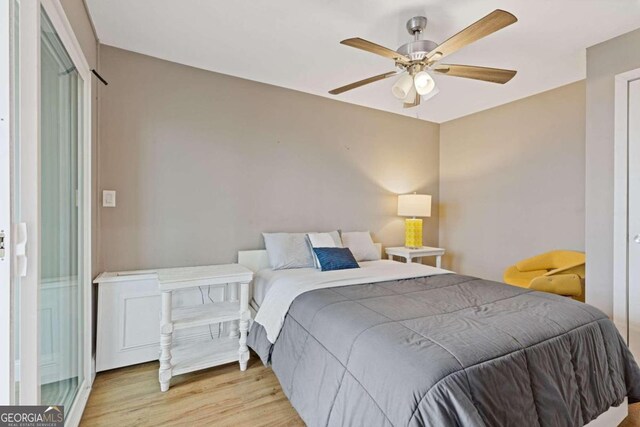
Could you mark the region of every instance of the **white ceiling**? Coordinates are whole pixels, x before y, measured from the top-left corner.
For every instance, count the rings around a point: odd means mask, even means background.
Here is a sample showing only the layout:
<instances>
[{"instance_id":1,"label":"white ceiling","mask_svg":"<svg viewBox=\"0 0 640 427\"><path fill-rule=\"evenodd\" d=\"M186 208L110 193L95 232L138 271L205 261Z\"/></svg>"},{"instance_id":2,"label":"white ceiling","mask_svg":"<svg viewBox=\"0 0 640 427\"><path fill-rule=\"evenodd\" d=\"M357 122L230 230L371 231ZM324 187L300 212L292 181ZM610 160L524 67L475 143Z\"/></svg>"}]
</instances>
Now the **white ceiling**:
<instances>
[{"instance_id":1,"label":"white ceiling","mask_svg":"<svg viewBox=\"0 0 640 427\"><path fill-rule=\"evenodd\" d=\"M640 0L394 0L231 0L86 0L101 43L200 68L440 123L585 78L585 48L640 27ZM424 36L439 43L498 7L516 15L518 22L449 56L444 62L515 69L519 72L510 83L502 85L445 76L435 76L441 93L417 108L404 110L389 90L395 79L379 82L336 96L326 93L330 89L393 69L393 61L339 44L342 39L357 36L394 49L411 39L405 29L405 21L412 16L422 14L430 20Z\"/></svg>"}]
</instances>

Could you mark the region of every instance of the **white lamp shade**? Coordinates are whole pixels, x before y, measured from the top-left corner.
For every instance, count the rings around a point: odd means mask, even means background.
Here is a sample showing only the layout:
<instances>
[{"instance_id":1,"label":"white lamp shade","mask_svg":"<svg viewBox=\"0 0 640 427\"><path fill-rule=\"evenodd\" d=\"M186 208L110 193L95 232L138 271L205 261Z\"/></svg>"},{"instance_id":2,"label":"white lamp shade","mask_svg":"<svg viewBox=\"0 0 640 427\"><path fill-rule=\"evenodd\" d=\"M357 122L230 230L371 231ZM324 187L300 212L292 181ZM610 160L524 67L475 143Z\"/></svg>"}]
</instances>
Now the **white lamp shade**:
<instances>
[{"instance_id":1,"label":"white lamp shade","mask_svg":"<svg viewBox=\"0 0 640 427\"><path fill-rule=\"evenodd\" d=\"M398 216L415 217L431 217L431 195L414 194L398 195Z\"/></svg>"},{"instance_id":2,"label":"white lamp shade","mask_svg":"<svg viewBox=\"0 0 640 427\"><path fill-rule=\"evenodd\" d=\"M435 83L432 77L425 71L421 71L416 74L414 78L415 88L419 95L425 95L432 91L435 87Z\"/></svg>"},{"instance_id":3,"label":"white lamp shade","mask_svg":"<svg viewBox=\"0 0 640 427\"><path fill-rule=\"evenodd\" d=\"M397 98L403 100L408 94L411 90L413 85L413 78L410 74L405 74L393 85L392 90L393 95Z\"/></svg>"},{"instance_id":4,"label":"white lamp shade","mask_svg":"<svg viewBox=\"0 0 640 427\"><path fill-rule=\"evenodd\" d=\"M404 104L405 103L413 104L415 102L416 94L416 90L414 86L412 84L408 94L407 95L403 100Z\"/></svg>"}]
</instances>

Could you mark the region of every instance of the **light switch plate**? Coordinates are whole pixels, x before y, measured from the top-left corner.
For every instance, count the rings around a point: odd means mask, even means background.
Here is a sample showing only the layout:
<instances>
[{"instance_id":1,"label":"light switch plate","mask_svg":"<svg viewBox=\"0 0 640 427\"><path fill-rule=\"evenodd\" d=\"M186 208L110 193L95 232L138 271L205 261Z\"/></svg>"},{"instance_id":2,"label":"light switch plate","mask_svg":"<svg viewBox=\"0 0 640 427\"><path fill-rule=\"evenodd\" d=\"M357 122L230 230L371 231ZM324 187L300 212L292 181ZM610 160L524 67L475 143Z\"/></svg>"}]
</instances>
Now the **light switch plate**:
<instances>
[{"instance_id":1,"label":"light switch plate","mask_svg":"<svg viewBox=\"0 0 640 427\"><path fill-rule=\"evenodd\" d=\"M103 207L116 207L116 191L114 190L103 190Z\"/></svg>"}]
</instances>

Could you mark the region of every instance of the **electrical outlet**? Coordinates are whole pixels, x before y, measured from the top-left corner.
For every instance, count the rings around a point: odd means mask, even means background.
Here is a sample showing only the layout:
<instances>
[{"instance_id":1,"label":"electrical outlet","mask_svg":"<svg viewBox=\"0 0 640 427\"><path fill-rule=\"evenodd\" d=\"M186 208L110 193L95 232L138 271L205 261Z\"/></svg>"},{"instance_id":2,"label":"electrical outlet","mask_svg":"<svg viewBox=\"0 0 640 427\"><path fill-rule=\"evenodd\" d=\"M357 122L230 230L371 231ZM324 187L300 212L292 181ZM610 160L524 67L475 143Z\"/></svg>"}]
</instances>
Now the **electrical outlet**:
<instances>
[{"instance_id":1,"label":"electrical outlet","mask_svg":"<svg viewBox=\"0 0 640 427\"><path fill-rule=\"evenodd\" d=\"M103 190L103 207L116 207L116 191L114 190Z\"/></svg>"}]
</instances>

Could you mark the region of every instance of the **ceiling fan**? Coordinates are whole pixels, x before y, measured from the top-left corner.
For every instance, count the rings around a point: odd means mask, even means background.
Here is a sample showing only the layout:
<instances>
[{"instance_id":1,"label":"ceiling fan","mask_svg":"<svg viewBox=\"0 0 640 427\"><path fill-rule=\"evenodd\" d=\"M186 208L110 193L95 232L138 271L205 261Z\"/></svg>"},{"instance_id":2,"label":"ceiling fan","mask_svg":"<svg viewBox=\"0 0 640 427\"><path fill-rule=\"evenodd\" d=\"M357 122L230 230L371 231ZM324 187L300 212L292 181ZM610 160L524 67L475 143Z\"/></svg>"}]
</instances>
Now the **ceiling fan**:
<instances>
[{"instance_id":1,"label":"ceiling fan","mask_svg":"<svg viewBox=\"0 0 640 427\"><path fill-rule=\"evenodd\" d=\"M404 108L419 106L421 99L426 100L437 94L438 90L430 73L435 72L451 76L467 78L502 84L506 83L515 76L516 71L510 70L466 65L440 64L440 60L466 46L516 22L517 18L509 12L497 9L458 33L439 45L431 40L422 40L420 37L427 24L427 18L422 16L413 17L406 24L407 31L413 36L414 40L401 46L395 51L360 38L352 38L341 41L342 44L373 53L394 60L397 69L392 71L355 82L329 91L330 94L337 95L350 90L397 75L402 75L393 86L392 92L395 97L403 101Z\"/></svg>"}]
</instances>

